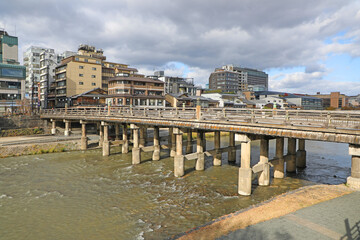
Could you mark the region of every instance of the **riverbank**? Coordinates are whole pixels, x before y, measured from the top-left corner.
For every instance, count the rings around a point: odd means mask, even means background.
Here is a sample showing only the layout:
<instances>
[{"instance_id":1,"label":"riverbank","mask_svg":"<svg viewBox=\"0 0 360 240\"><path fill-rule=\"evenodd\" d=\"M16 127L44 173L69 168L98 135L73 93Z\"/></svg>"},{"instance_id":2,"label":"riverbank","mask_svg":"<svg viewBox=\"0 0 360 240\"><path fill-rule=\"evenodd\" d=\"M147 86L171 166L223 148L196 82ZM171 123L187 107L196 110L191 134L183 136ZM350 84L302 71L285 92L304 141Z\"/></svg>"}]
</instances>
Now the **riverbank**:
<instances>
[{"instance_id":1,"label":"riverbank","mask_svg":"<svg viewBox=\"0 0 360 240\"><path fill-rule=\"evenodd\" d=\"M175 239L187 240L192 239L217 239L239 229L244 229L249 226L277 218L307 207L352 193L354 191L344 185L316 185L312 186L307 186L281 195L259 204L246 209L241 210L219 218L209 223L186 232L175 237Z\"/></svg>"},{"instance_id":2,"label":"riverbank","mask_svg":"<svg viewBox=\"0 0 360 240\"><path fill-rule=\"evenodd\" d=\"M38 154L51 153L81 150L81 144L80 142L81 136L72 136L68 137L64 136L44 135L33 135L29 136L4 137L0 138L0 158L4 158L9 157L27 155L34 155ZM97 141L90 139L88 144L94 148L97 146Z\"/></svg>"}]
</instances>

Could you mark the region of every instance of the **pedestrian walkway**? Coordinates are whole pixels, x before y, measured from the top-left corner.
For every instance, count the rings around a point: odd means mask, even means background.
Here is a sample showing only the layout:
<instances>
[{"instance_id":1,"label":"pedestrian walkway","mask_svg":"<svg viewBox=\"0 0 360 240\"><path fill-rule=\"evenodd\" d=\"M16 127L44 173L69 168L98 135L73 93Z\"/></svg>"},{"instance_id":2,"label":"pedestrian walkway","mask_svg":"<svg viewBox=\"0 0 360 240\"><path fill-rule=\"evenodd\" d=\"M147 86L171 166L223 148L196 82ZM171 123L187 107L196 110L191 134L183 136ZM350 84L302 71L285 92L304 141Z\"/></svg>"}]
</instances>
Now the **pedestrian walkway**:
<instances>
[{"instance_id":1,"label":"pedestrian walkway","mask_svg":"<svg viewBox=\"0 0 360 240\"><path fill-rule=\"evenodd\" d=\"M325 202L324 202L305 208L299 210L293 213L287 215L250 226L244 229L237 230L219 238L223 240L234 239L309 239L341 239L360 240L360 192L354 192Z\"/></svg>"}]
</instances>

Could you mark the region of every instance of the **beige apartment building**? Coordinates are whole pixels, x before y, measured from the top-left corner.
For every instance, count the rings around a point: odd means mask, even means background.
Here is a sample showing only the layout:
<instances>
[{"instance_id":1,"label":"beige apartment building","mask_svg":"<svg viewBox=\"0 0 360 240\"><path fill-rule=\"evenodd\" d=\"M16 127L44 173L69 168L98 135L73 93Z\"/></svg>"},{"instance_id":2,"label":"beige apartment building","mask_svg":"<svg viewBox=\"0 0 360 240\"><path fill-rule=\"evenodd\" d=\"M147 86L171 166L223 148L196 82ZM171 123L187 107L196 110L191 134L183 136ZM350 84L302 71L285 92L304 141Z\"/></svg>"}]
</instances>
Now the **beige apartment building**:
<instances>
[{"instance_id":1,"label":"beige apartment building","mask_svg":"<svg viewBox=\"0 0 360 240\"><path fill-rule=\"evenodd\" d=\"M56 67L55 74L55 90L48 94L49 106L52 107L64 107L66 102L71 105L70 101L70 97L102 86L102 69L101 60L97 58L92 57L83 55L75 55L62 60L60 65Z\"/></svg>"}]
</instances>

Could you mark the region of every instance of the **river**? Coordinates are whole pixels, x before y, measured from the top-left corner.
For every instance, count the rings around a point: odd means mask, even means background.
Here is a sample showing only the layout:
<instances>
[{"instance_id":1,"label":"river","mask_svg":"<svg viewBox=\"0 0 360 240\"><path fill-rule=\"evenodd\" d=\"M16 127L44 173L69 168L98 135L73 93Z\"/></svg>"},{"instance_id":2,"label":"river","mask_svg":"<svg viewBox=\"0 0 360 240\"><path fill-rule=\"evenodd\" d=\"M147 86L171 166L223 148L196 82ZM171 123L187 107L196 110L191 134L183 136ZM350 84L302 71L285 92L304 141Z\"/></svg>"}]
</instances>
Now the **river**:
<instances>
[{"instance_id":1,"label":"river","mask_svg":"<svg viewBox=\"0 0 360 240\"><path fill-rule=\"evenodd\" d=\"M174 178L173 173L173 162L167 151L161 151L161 161L151 162L151 153L143 153L141 165L131 165L131 154L120 154L120 147L113 147L110 157L101 157L101 149L85 151L57 153L0 159L0 239L165 239L210 221L221 216L261 202L279 194L307 185L318 183L335 184L344 183L350 174L351 163L347 144L306 141L307 157L307 169L298 170L298 174L288 174L285 179L271 179L271 185L267 187L260 187L254 182L251 196L246 197L237 195L237 178L239 163L240 150L237 151L237 161L235 165L229 165L226 158L227 154L223 153L223 166L213 168L211 158L207 158L205 171L194 171L195 161L186 161L186 172L184 178ZM255 142L252 145L252 164L256 163L259 156L259 144ZM275 140L270 140L270 159L275 155ZM210 138L206 147L211 150L214 140ZM227 138L222 137L222 145L227 147Z\"/></svg>"}]
</instances>

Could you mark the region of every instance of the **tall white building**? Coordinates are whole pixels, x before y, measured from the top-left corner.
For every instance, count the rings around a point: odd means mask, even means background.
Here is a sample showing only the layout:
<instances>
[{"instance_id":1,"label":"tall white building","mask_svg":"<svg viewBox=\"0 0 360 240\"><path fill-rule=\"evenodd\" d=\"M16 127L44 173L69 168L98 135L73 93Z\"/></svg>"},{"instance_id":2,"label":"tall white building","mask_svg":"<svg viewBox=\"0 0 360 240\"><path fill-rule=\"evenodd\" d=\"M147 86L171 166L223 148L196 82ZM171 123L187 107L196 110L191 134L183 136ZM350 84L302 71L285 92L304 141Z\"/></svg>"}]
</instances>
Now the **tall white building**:
<instances>
[{"instance_id":1,"label":"tall white building","mask_svg":"<svg viewBox=\"0 0 360 240\"><path fill-rule=\"evenodd\" d=\"M43 51L47 50L51 50L50 49L42 48L43 47L30 46L23 54L23 63L25 67L26 65L26 70L25 91L26 97L31 99L33 104L39 103L39 99L38 97L39 93L38 89L38 85L40 82L40 55Z\"/></svg>"},{"instance_id":2,"label":"tall white building","mask_svg":"<svg viewBox=\"0 0 360 240\"><path fill-rule=\"evenodd\" d=\"M75 52L65 51L64 53L58 54L55 53L54 49L31 46L24 53L23 60L26 67L26 82L25 87L26 97L32 100L34 105L43 108L47 108L47 95L51 84L55 82L55 67L60 63L62 59L76 54Z\"/></svg>"}]
</instances>

